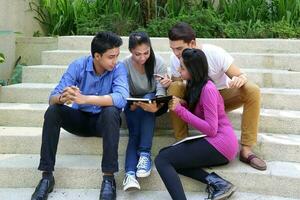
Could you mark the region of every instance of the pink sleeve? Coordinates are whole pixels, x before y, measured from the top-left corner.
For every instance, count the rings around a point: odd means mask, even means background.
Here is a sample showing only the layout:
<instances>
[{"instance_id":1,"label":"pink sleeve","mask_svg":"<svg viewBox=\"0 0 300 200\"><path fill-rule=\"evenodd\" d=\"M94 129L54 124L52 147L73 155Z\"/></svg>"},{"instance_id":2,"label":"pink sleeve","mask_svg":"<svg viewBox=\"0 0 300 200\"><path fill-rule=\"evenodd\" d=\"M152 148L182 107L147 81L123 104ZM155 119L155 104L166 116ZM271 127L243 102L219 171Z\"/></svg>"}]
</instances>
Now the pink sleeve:
<instances>
[{"instance_id":1,"label":"pink sleeve","mask_svg":"<svg viewBox=\"0 0 300 200\"><path fill-rule=\"evenodd\" d=\"M174 111L180 118L204 134L210 137L212 137L216 136L218 128L218 113L217 109L218 101L218 92L216 88L212 88L208 87L210 88L206 88L202 91L200 99L203 103L204 116L204 120L192 113L184 107L180 105L177 106ZM196 107L200 106L199 101Z\"/></svg>"}]
</instances>

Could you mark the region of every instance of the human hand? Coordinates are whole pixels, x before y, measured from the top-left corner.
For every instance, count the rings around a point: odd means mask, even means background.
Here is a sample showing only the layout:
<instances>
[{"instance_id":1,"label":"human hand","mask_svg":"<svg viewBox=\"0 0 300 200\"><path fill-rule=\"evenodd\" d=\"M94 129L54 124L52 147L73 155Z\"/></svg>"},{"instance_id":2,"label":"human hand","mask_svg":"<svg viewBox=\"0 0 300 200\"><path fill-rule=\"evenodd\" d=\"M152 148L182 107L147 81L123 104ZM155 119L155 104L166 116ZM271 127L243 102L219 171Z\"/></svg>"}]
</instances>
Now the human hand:
<instances>
[{"instance_id":1,"label":"human hand","mask_svg":"<svg viewBox=\"0 0 300 200\"><path fill-rule=\"evenodd\" d=\"M81 94L81 92L78 87L74 86L68 86L70 87L66 87L63 91L60 98L59 97L59 101L63 103L70 104L73 102L75 102L79 104L83 104L84 102L84 95Z\"/></svg>"},{"instance_id":2,"label":"human hand","mask_svg":"<svg viewBox=\"0 0 300 200\"><path fill-rule=\"evenodd\" d=\"M172 82L172 81L168 75L166 73L161 80L160 78L160 83L163 87L168 88Z\"/></svg>"},{"instance_id":3,"label":"human hand","mask_svg":"<svg viewBox=\"0 0 300 200\"><path fill-rule=\"evenodd\" d=\"M185 101L175 96L173 96L172 99L169 104L169 109L173 111L174 111L178 104L179 106L181 103L181 101Z\"/></svg>"},{"instance_id":4,"label":"human hand","mask_svg":"<svg viewBox=\"0 0 300 200\"><path fill-rule=\"evenodd\" d=\"M243 86L247 81L247 79L245 75L243 74L239 76L233 76L231 80L228 84L229 88L239 88Z\"/></svg>"},{"instance_id":5,"label":"human hand","mask_svg":"<svg viewBox=\"0 0 300 200\"><path fill-rule=\"evenodd\" d=\"M137 102L133 103L138 106L144 110L145 111L154 113L158 111L160 107L161 106L157 105L157 104L155 101L152 103Z\"/></svg>"}]
</instances>

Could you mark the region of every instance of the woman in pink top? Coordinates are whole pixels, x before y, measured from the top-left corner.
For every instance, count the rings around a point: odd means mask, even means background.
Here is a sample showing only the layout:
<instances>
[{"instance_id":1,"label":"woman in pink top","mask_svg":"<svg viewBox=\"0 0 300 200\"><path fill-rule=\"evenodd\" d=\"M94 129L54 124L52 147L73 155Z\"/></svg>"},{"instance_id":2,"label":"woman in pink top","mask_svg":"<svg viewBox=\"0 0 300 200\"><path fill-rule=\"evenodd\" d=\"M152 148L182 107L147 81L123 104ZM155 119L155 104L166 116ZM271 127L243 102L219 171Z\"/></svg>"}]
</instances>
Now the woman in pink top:
<instances>
[{"instance_id":1,"label":"woman in pink top","mask_svg":"<svg viewBox=\"0 0 300 200\"><path fill-rule=\"evenodd\" d=\"M169 107L173 111L183 120L205 135L207 137L190 140L171 147L164 148L158 155L155 160L156 167L173 200L185 200L186 198L178 173L200 181L207 184L208 199L217 200L229 198L237 188L234 185L220 177L215 173L208 173L202 168L223 165L228 163L235 158L238 151L238 142L231 124L225 112L223 100L217 89L208 76L208 66L205 54L200 49L185 49L182 54L180 74L183 79L187 81L187 94L185 100L174 97Z\"/></svg>"}]
</instances>

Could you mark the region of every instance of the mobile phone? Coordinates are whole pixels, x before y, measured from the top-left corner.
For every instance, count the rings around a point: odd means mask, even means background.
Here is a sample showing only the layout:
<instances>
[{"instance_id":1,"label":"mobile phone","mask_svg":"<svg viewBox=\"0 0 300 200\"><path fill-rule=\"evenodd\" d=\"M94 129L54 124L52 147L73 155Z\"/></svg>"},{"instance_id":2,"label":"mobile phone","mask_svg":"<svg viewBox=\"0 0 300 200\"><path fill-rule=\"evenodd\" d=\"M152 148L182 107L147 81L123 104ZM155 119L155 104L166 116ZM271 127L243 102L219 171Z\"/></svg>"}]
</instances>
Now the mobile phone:
<instances>
[{"instance_id":1,"label":"mobile phone","mask_svg":"<svg viewBox=\"0 0 300 200\"><path fill-rule=\"evenodd\" d=\"M159 74L153 74L153 77L154 75L157 80L161 80L164 79L164 76L163 76Z\"/></svg>"}]
</instances>

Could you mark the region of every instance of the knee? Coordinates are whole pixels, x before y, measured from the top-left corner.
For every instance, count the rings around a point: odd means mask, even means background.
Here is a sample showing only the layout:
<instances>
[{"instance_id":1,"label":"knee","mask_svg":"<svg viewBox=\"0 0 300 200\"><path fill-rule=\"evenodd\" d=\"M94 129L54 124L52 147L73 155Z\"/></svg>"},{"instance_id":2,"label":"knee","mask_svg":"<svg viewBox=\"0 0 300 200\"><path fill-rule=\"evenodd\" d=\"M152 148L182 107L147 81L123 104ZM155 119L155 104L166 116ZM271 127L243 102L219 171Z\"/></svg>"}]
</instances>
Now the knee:
<instances>
[{"instance_id":1,"label":"knee","mask_svg":"<svg viewBox=\"0 0 300 200\"><path fill-rule=\"evenodd\" d=\"M242 87L244 88L242 88L244 92L246 97L251 99L255 99L260 100L261 92L259 86L253 83L249 82L248 82Z\"/></svg>"},{"instance_id":2,"label":"knee","mask_svg":"<svg viewBox=\"0 0 300 200\"><path fill-rule=\"evenodd\" d=\"M107 107L103 107L101 113L102 115L109 118L112 117L118 116L120 115L120 111L117 107L113 106L109 106Z\"/></svg>"},{"instance_id":3,"label":"knee","mask_svg":"<svg viewBox=\"0 0 300 200\"><path fill-rule=\"evenodd\" d=\"M59 111L62 106L63 105L54 104L52 105L50 105L47 109L44 115L44 119L48 118L51 117L49 118L56 117L59 113Z\"/></svg>"},{"instance_id":4,"label":"knee","mask_svg":"<svg viewBox=\"0 0 300 200\"><path fill-rule=\"evenodd\" d=\"M166 161L163 155L164 154L160 152L156 157L154 161L155 163L155 167L156 165L157 170L161 169L162 166L166 165Z\"/></svg>"},{"instance_id":5,"label":"knee","mask_svg":"<svg viewBox=\"0 0 300 200\"><path fill-rule=\"evenodd\" d=\"M110 122L110 123L115 121L116 122L120 122L120 109L117 109L119 108L112 106L108 106L110 107L103 107L102 112L101 110L102 119L107 120L111 121Z\"/></svg>"},{"instance_id":6,"label":"knee","mask_svg":"<svg viewBox=\"0 0 300 200\"><path fill-rule=\"evenodd\" d=\"M171 95L176 96L182 98L184 97L185 93L185 88L186 88L185 84L181 81L175 81L173 82L172 82L168 89L168 95Z\"/></svg>"}]
</instances>

